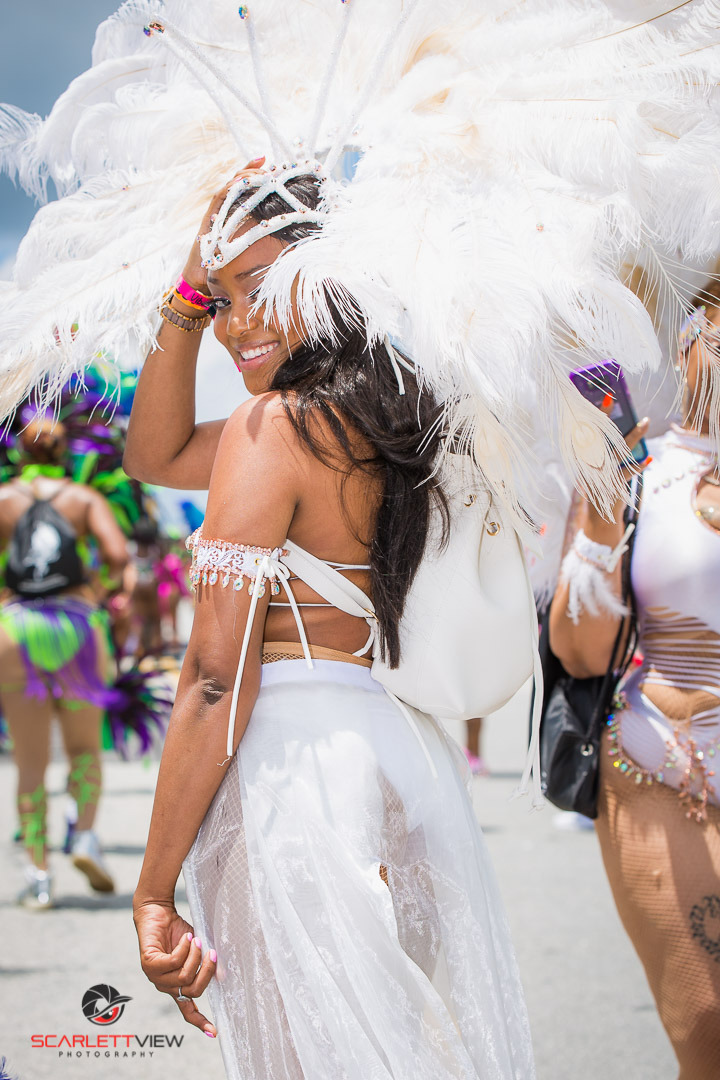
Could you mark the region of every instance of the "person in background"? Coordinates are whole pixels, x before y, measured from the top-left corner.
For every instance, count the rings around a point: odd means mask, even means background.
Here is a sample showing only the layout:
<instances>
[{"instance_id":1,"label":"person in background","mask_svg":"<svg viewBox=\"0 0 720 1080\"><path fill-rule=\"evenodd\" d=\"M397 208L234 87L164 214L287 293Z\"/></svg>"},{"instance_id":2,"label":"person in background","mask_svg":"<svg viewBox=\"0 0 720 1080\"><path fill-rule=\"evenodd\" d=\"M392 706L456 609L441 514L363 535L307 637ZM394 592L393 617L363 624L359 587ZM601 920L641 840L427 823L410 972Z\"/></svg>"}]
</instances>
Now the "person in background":
<instances>
[{"instance_id":1,"label":"person in background","mask_svg":"<svg viewBox=\"0 0 720 1080\"><path fill-rule=\"evenodd\" d=\"M473 718L466 721L466 743L464 750L472 775L488 775L489 770L483 758L481 751L481 745L483 718Z\"/></svg>"},{"instance_id":2,"label":"person in background","mask_svg":"<svg viewBox=\"0 0 720 1080\"><path fill-rule=\"evenodd\" d=\"M128 644L138 661L147 656L159 656L163 649L163 640L157 571L157 566L162 557L162 549L158 526L152 518L146 515L138 520L133 529L131 545L131 558L125 576L125 585L130 594L130 631Z\"/></svg>"},{"instance_id":3,"label":"person in background","mask_svg":"<svg viewBox=\"0 0 720 1080\"><path fill-rule=\"evenodd\" d=\"M191 595L188 585L188 570L187 561L177 549L171 536L163 536L162 541L162 550L161 557L156 565L157 589L162 635L164 647L175 653L182 648L178 627L178 607L181 600Z\"/></svg>"},{"instance_id":4,"label":"person in background","mask_svg":"<svg viewBox=\"0 0 720 1080\"><path fill-rule=\"evenodd\" d=\"M41 909L52 907L52 877L48 862L46 771L49 759L51 720L58 718L69 763L68 792L77 805L77 818L71 842L71 859L96 891L107 892L114 888L93 829L101 788L100 730L109 673L106 615L99 602L103 590L97 580L91 581L77 548L83 537L94 541L112 582L119 581L127 561L126 541L106 500L99 493L66 477L63 463L66 451L64 427L37 416L28 423L19 438L26 462L18 477L0 488L0 541L7 550L5 586L0 603L0 690L18 772L17 800L22 844L28 856L26 871L27 883L18 900L26 906Z\"/></svg>"},{"instance_id":5,"label":"person in background","mask_svg":"<svg viewBox=\"0 0 720 1080\"><path fill-rule=\"evenodd\" d=\"M717 280L703 290L681 335L679 343L687 379L683 422L649 443L642 501L632 559L631 586L638 617L640 663L625 677L606 729L601 756L600 793L596 828L618 912L643 964L660 1016L680 1062L680 1080L710 1080L720 1075L720 770L714 763L720 760L720 475L715 440L711 438L707 391L709 380L717 378L717 350L720 339L720 289ZM578 534L565 558L550 617L550 644L568 673L580 678L606 673L620 621L627 616L620 602L620 563L613 567L612 554L622 546L622 503L615 508L615 522L604 521L589 503L583 504ZM627 439L631 448L648 427L644 420Z\"/></svg>"},{"instance_id":6,"label":"person in background","mask_svg":"<svg viewBox=\"0 0 720 1080\"><path fill-rule=\"evenodd\" d=\"M190 595L187 580L186 560L174 548L173 539L161 534L155 519L145 514L135 524L130 545L131 557L124 575L124 593L129 599L121 611L117 604L114 611L114 636L118 651L123 656L131 654L138 663L152 656L159 660L167 653L175 653L182 648L178 635L177 612L180 599Z\"/></svg>"}]
</instances>

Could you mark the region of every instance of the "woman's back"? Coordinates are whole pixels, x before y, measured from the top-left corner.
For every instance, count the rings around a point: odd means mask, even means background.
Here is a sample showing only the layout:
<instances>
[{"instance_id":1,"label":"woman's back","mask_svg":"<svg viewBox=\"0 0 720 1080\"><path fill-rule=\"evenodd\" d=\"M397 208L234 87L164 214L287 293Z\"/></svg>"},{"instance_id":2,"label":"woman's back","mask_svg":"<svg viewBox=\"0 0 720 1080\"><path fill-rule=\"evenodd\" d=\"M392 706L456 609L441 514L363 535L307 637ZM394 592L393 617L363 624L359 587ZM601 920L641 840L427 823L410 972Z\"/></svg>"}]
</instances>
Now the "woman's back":
<instances>
[{"instance_id":1,"label":"woman's back","mask_svg":"<svg viewBox=\"0 0 720 1080\"><path fill-rule=\"evenodd\" d=\"M54 509L68 522L79 537L86 535L89 530L89 519L92 502L92 493L90 489L67 479L39 475L30 482L19 477L0 489L0 537L5 540L11 537L19 520L35 500L52 502Z\"/></svg>"},{"instance_id":2,"label":"woman's back","mask_svg":"<svg viewBox=\"0 0 720 1080\"><path fill-rule=\"evenodd\" d=\"M330 456L324 463L301 445L287 421L278 395L273 395L272 410L282 410L281 422L287 425L289 439L294 440L295 451L302 454L303 468L302 491L288 533L289 539L322 560L365 569L342 570L343 575L370 594L369 555L382 488L381 479L353 466L337 441L323 424L322 437ZM294 580L291 587L299 604L309 640L316 645L352 654L367 639L367 627L356 619L327 604L302 581ZM265 641L295 640L297 636L294 619L283 595L271 599L265 634ZM355 452L370 456L369 448L359 436L349 433Z\"/></svg>"},{"instance_id":3,"label":"woman's back","mask_svg":"<svg viewBox=\"0 0 720 1080\"><path fill-rule=\"evenodd\" d=\"M240 464L251 453L258 468L242 472L242 489L237 495L245 502L262 500L259 488L265 486L268 476L285 466L293 475L295 505L286 538L320 559L352 568L342 570L342 574L370 594L369 554L383 483L377 471L365 471L352 464L339 442L322 421L317 419L315 432L326 452L323 459L313 454L299 438L277 393L262 395L240 409L244 418L233 433L233 455ZM293 578L290 586L301 610L307 638L314 645L352 654L368 640L366 624L328 604L303 581ZM264 634L265 642L298 641L297 624L284 593L271 598ZM371 451L361 437L348 431L355 455L371 458ZM223 536L216 539L237 544L256 545L259 536Z\"/></svg>"}]
</instances>

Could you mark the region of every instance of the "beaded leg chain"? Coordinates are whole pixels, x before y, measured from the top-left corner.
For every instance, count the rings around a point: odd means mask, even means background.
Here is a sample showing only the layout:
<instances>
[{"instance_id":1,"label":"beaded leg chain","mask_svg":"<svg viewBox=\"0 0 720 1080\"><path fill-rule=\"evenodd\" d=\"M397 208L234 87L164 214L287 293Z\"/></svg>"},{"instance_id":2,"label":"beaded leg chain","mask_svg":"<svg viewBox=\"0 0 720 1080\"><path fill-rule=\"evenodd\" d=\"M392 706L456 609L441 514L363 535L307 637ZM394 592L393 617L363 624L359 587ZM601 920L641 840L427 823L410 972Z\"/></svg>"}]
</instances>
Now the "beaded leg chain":
<instances>
[{"instance_id":1,"label":"beaded leg chain","mask_svg":"<svg viewBox=\"0 0 720 1080\"><path fill-rule=\"evenodd\" d=\"M665 783L665 769L676 769L680 762L680 753L685 753L688 762L677 789L680 802L684 806L686 817L699 823L706 822L710 782L716 772L710 767L719 747L714 745L708 748L700 747L692 736L674 729L675 744L668 747L663 766L657 770L649 770L640 766L626 754L621 740L619 713L629 707L627 700L621 692L614 698L613 709L607 718L609 747L608 754L613 760L613 766L628 778L633 778L636 784Z\"/></svg>"},{"instance_id":2,"label":"beaded leg chain","mask_svg":"<svg viewBox=\"0 0 720 1080\"><path fill-rule=\"evenodd\" d=\"M100 795L100 766L96 755L89 753L72 756L67 786L68 792L76 802L79 816L88 805L96 805Z\"/></svg>"},{"instance_id":3,"label":"beaded leg chain","mask_svg":"<svg viewBox=\"0 0 720 1080\"><path fill-rule=\"evenodd\" d=\"M46 788L42 783L31 793L23 793L18 796L21 842L28 852L33 862L38 864L43 861L47 844L46 826L47 808Z\"/></svg>"}]
</instances>

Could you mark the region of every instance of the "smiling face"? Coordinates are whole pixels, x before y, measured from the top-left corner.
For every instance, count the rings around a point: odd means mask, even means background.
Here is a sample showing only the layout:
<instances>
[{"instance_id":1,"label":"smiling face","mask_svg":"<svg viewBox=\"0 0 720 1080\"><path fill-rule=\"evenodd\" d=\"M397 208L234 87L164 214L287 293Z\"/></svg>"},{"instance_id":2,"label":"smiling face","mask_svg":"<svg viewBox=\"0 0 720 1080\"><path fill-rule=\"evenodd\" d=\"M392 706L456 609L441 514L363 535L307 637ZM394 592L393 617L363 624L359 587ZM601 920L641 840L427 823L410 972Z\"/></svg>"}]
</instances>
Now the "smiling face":
<instances>
[{"instance_id":1,"label":"smiling face","mask_svg":"<svg viewBox=\"0 0 720 1080\"><path fill-rule=\"evenodd\" d=\"M286 335L272 320L265 326L264 307L259 308L255 314L251 313L266 269L284 249L285 245L272 235L258 241L225 266L215 268L208 273L207 285L216 305L214 332L219 341L227 348L243 378L247 389L253 396L264 392L270 387L276 370L302 342L301 334L295 329L295 317ZM249 222L240 232L251 229L256 222Z\"/></svg>"}]
</instances>

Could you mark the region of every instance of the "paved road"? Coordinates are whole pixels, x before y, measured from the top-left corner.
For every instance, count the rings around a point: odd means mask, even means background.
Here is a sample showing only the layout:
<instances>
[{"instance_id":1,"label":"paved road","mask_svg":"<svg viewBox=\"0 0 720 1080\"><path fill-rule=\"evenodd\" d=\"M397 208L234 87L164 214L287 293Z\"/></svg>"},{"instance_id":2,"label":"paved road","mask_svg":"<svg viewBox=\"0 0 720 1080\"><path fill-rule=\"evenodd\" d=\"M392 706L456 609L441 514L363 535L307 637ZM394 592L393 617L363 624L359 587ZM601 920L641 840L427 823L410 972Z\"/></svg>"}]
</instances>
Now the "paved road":
<instances>
[{"instance_id":1,"label":"paved road","mask_svg":"<svg viewBox=\"0 0 720 1080\"><path fill-rule=\"evenodd\" d=\"M131 917L131 898L142 855L157 768L156 762L125 764L109 756L105 765L106 791L98 823L118 886L117 895L104 900L92 895L81 877L58 851L55 855L58 909L40 914L18 909L12 900L20 880L20 862L8 838L14 825L12 762L0 756L0 910L3 942L0 952L0 1051L19 1080L119 1080L150 1080L202 1076L204 1080L224 1080L219 1047L180 1020L175 1004L152 989L140 972ZM539 1080L674 1080L674 1058L656 1016L643 973L617 919L604 877L594 833L561 832L554 827L555 812L530 813L527 800L509 802L523 755L525 715L518 705L490 719L485 744L493 775L474 781L475 806L491 849L507 905L526 990L533 1029ZM185 1037L180 1048L144 1045L145 1057L104 1057L105 1050L59 1059L57 1050L30 1047L31 1034L104 1034L82 1017L81 1000L88 987L103 982L132 997L121 1020L103 1033ZM59 757L50 769L51 839L60 844L64 773Z\"/></svg>"}]
</instances>

